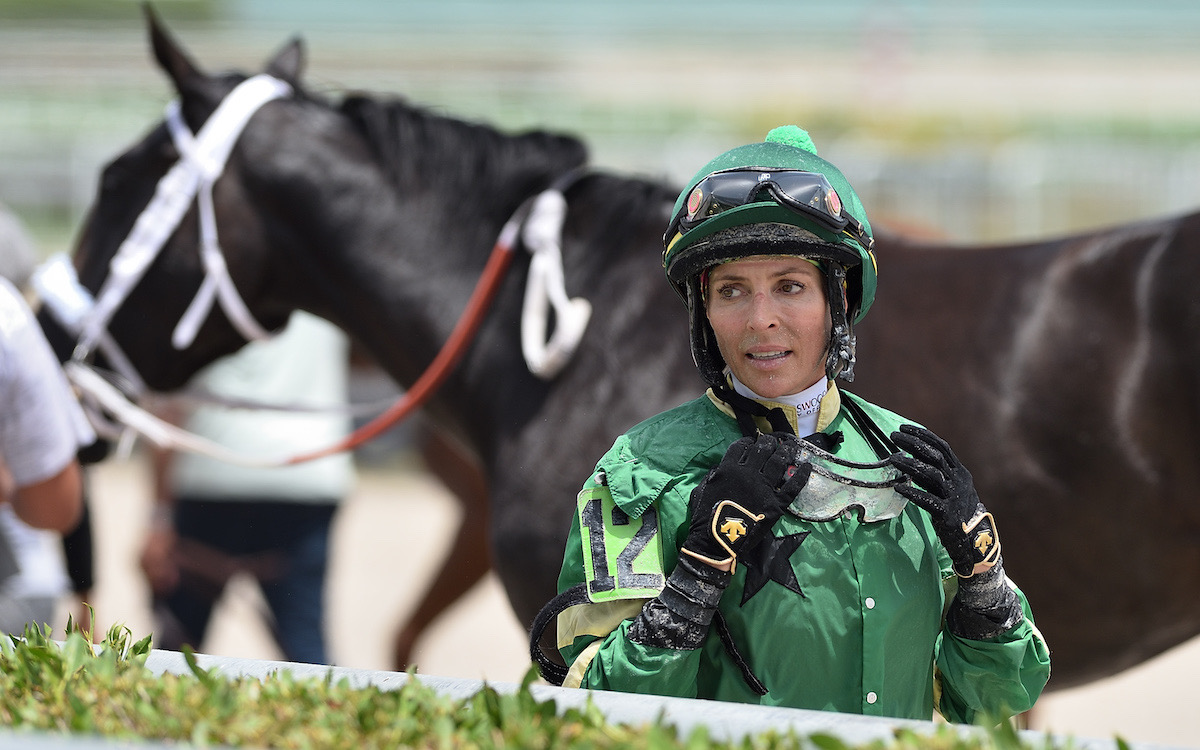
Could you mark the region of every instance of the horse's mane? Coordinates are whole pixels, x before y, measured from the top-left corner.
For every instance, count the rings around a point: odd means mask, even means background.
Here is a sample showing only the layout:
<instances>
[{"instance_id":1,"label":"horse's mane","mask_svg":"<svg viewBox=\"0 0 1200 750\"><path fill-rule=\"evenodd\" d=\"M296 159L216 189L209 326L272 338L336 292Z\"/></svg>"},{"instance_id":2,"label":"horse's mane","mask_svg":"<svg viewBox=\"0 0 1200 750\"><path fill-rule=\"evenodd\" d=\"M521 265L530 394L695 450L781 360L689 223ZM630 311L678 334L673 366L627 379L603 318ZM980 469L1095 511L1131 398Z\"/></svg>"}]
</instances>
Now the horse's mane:
<instances>
[{"instance_id":1,"label":"horse's mane","mask_svg":"<svg viewBox=\"0 0 1200 750\"><path fill-rule=\"evenodd\" d=\"M537 130L508 135L489 125L451 118L414 105L399 97L351 93L336 107L362 134L389 180L404 193L437 190L440 186L483 185L492 188L474 197L497 196L496 201L533 195L557 179L586 164L587 146L577 137ZM665 226L665 207L673 201L678 190L657 181L590 172L591 178L608 187L586 191L592 216L602 217L609 246L647 221Z\"/></svg>"},{"instance_id":2,"label":"horse's mane","mask_svg":"<svg viewBox=\"0 0 1200 750\"><path fill-rule=\"evenodd\" d=\"M359 130L376 154L379 164L397 188L416 187L429 189L441 184L462 184L509 185L518 190L520 182L529 182L528 193L538 189L551 180L584 164L588 157L586 146L579 138L537 130L514 135L505 134L490 126L439 115L395 97L385 98L359 93L344 97L339 109ZM515 175L518 185L511 184Z\"/></svg>"}]
</instances>

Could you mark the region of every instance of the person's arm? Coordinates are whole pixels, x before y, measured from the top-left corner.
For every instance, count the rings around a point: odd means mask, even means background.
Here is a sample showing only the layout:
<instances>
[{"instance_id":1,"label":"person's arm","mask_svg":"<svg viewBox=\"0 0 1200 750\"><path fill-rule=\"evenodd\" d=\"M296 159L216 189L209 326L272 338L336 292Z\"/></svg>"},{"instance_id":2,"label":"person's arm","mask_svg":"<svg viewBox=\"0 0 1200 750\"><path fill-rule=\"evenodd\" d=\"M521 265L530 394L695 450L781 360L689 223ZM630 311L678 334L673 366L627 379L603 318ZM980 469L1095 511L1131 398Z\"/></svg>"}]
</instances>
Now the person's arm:
<instances>
[{"instance_id":1,"label":"person's arm","mask_svg":"<svg viewBox=\"0 0 1200 750\"><path fill-rule=\"evenodd\" d=\"M591 616L567 620L585 624L560 635L560 649L571 668L566 685L687 697L696 696L700 650L708 636L720 599L729 583L738 554L753 547L771 528L786 506L804 486L812 466L794 467L795 447L777 435L760 435L756 439L744 438L731 445L722 460L691 493L689 502L690 524L675 567L659 591L627 619L619 620L621 602L599 602L608 618ZM604 590L595 580L596 558L610 543L589 538L590 565L585 565L582 553L573 561L570 546L559 588L571 582L572 572L586 580L590 590ZM588 518L586 509L576 519L571 538L579 540L580 518ZM602 519L594 515L587 524L589 536L594 534ZM646 513L640 523L657 523L657 513ZM606 490L597 494L597 499L612 501ZM619 585L621 570L618 563L614 584ZM595 628L595 622L607 619L603 627ZM573 549L584 550L581 541Z\"/></svg>"},{"instance_id":2,"label":"person's arm","mask_svg":"<svg viewBox=\"0 0 1200 750\"><path fill-rule=\"evenodd\" d=\"M62 532L74 529L82 515L82 482L77 457L78 448L94 440L95 436L71 390L60 365L25 302L10 284L5 283L0 290L0 313L6 322L0 334L0 452L11 474L14 487L12 497L13 508L18 518L30 525Z\"/></svg>"},{"instance_id":3,"label":"person's arm","mask_svg":"<svg viewBox=\"0 0 1200 750\"><path fill-rule=\"evenodd\" d=\"M574 517L559 582L560 593L581 585L587 589L587 602L567 609L557 617L558 647L568 669L564 686L695 698L700 651L643 644L629 638L626 631L646 605L660 595L666 581L658 543L669 544L674 537L673 522L662 523L659 505L652 505L638 518L629 518L615 505L606 485L587 487L581 495L581 512ZM634 556L627 551L637 538L649 542ZM620 559L629 560L626 571L635 572L642 578L635 582L630 575L622 575Z\"/></svg>"},{"instance_id":4,"label":"person's arm","mask_svg":"<svg viewBox=\"0 0 1200 750\"><path fill-rule=\"evenodd\" d=\"M46 479L15 488L12 497L12 505L17 517L31 526L63 533L73 530L82 517L82 480L80 468L76 460L71 460L61 471Z\"/></svg>"},{"instance_id":5,"label":"person's arm","mask_svg":"<svg viewBox=\"0 0 1200 750\"><path fill-rule=\"evenodd\" d=\"M929 514L936 532L950 560L948 596L952 597L946 616L937 659L942 685L938 711L950 721L972 723L982 714L996 720L1030 709L1049 679L1049 651L1034 623L1026 599L1005 575L999 537L994 518L980 501L970 474L945 441L928 430L914 425L904 425L891 436L895 444L910 455L893 457L893 462L914 484L897 486L897 491Z\"/></svg>"},{"instance_id":6,"label":"person's arm","mask_svg":"<svg viewBox=\"0 0 1200 750\"><path fill-rule=\"evenodd\" d=\"M960 635L948 621L944 626L937 654L937 663L941 689L937 709L946 720L973 725L984 717L995 722L1031 709L1042 692L1050 674L1050 654L1046 642L1034 623L1029 606L1023 594L1005 577L1002 585L1013 592L1023 616L1017 624L1002 632L987 638L976 638Z\"/></svg>"}]
</instances>

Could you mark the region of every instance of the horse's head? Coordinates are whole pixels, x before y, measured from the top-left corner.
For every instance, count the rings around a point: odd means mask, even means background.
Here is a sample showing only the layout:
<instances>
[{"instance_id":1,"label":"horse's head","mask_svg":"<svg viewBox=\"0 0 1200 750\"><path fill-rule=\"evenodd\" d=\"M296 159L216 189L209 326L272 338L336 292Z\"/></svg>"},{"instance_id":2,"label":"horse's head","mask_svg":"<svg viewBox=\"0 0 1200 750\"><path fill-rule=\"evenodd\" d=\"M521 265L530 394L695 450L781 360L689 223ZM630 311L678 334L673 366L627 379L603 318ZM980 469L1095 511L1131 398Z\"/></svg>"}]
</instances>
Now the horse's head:
<instances>
[{"instance_id":1,"label":"horse's head","mask_svg":"<svg viewBox=\"0 0 1200 750\"><path fill-rule=\"evenodd\" d=\"M247 77L240 74L209 75L201 71L147 8L150 39L157 62L170 79L178 95L175 137L167 119L104 168L95 200L76 244L74 263L80 282L103 306L106 285L124 287L115 296L105 327L141 376L151 387L167 389L179 386L204 364L241 346L247 340L218 301L211 313L201 300L193 314L200 329L168 357L173 333L213 269L205 264L201 249L204 177L189 189L187 175L162 179L182 161L187 144L178 140L196 134ZM269 156L266 131L280 126L290 110L269 100L251 119L263 120L230 139L234 146L220 178L211 184L211 203L219 228L215 236L237 295L246 302L252 322L270 331L285 323L290 307L274 300L271 291L275 275L267 250L269 230L244 179L249 162ZM296 86L303 62L303 46L297 38L280 50L264 69L283 90ZM122 285L113 280L132 265L144 266ZM176 196L176 210L161 204L168 194Z\"/></svg>"},{"instance_id":2,"label":"horse's head","mask_svg":"<svg viewBox=\"0 0 1200 750\"><path fill-rule=\"evenodd\" d=\"M98 308L104 313L104 287L130 267L128 245L164 222L145 218L168 187L163 178L186 160L191 133L201 140L248 86L269 94L249 96L256 106L233 141L222 173L211 186L211 211L205 214L205 187L177 202L178 224L167 227L160 251L123 290L119 305L109 305L107 330L149 386L162 390L180 386L204 364L239 347L257 327L270 330L282 325L293 308L305 308L343 327L373 351L392 346L398 329L408 331L412 359L421 361L446 333L444 320L458 314L462 301L446 291L464 287L454 276L479 273L501 226L522 202L586 160L586 150L577 139L537 132L509 136L490 128L429 113L398 100L382 101L365 95L349 96L338 107L303 90L299 83L304 48L293 40L267 63L264 76L211 75L201 71L148 10L149 33L155 57L178 93L177 106L165 121L104 169L95 203L77 244L75 264L81 284L98 297ZM238 315L239 304L214 305L211 311L197 297L203 283L215 288L213 243L201 241L207 229L220 245L215 266L227 266L232 285L248 314ZM403 351L384 364L395 374L410 370ZM183 335L189 323L195 323L195 336ZM211 160L199 159L202 174Z\"/></svg>"}]
</instances>

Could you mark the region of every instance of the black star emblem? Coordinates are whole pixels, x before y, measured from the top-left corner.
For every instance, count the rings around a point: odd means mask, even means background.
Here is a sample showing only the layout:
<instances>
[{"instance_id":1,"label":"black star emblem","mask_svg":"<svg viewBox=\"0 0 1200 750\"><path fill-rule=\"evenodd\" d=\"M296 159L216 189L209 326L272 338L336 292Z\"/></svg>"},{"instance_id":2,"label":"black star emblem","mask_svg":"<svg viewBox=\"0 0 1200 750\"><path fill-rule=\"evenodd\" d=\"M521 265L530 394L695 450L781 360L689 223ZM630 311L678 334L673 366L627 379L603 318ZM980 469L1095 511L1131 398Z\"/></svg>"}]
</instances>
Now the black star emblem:
<instances>
[{"instance_id":1,"label":"black star emblem","mask_svg":"<svg viewBox=\"0 0 1200 750\"><path fill-rule=\"evenodd\" d=\"M806 531L782 537L766 536L743 562L747 567L741 603L743 605L764 587L769 580L773 580L799 595L804 596L789 560L810 532Z\"/></svg>"}]
</instances>

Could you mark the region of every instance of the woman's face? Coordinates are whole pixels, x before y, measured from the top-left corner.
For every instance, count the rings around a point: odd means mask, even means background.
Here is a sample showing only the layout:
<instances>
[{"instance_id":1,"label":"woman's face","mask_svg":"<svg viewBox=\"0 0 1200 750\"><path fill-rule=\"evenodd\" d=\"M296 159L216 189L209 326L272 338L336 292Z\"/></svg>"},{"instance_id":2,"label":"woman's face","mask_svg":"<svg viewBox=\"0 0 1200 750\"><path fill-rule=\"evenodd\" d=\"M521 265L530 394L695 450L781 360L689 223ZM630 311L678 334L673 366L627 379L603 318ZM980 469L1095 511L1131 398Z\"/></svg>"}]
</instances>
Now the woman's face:
<instances>
[{"instance_id":1,"label":"woman's face","mask_svg":"<svg viewBox=\"0 0 1200 750\"><path fill-rule=\"evenodd\" d=\"M710 270L706 300L707 317L715 334L720 352L735 376L759 396L769 399L799 393L825 376L825 356L831 325L822 273L814 264L802 258L764 255L750 257L716 266Z\"/></svg>"}]
</instances>

